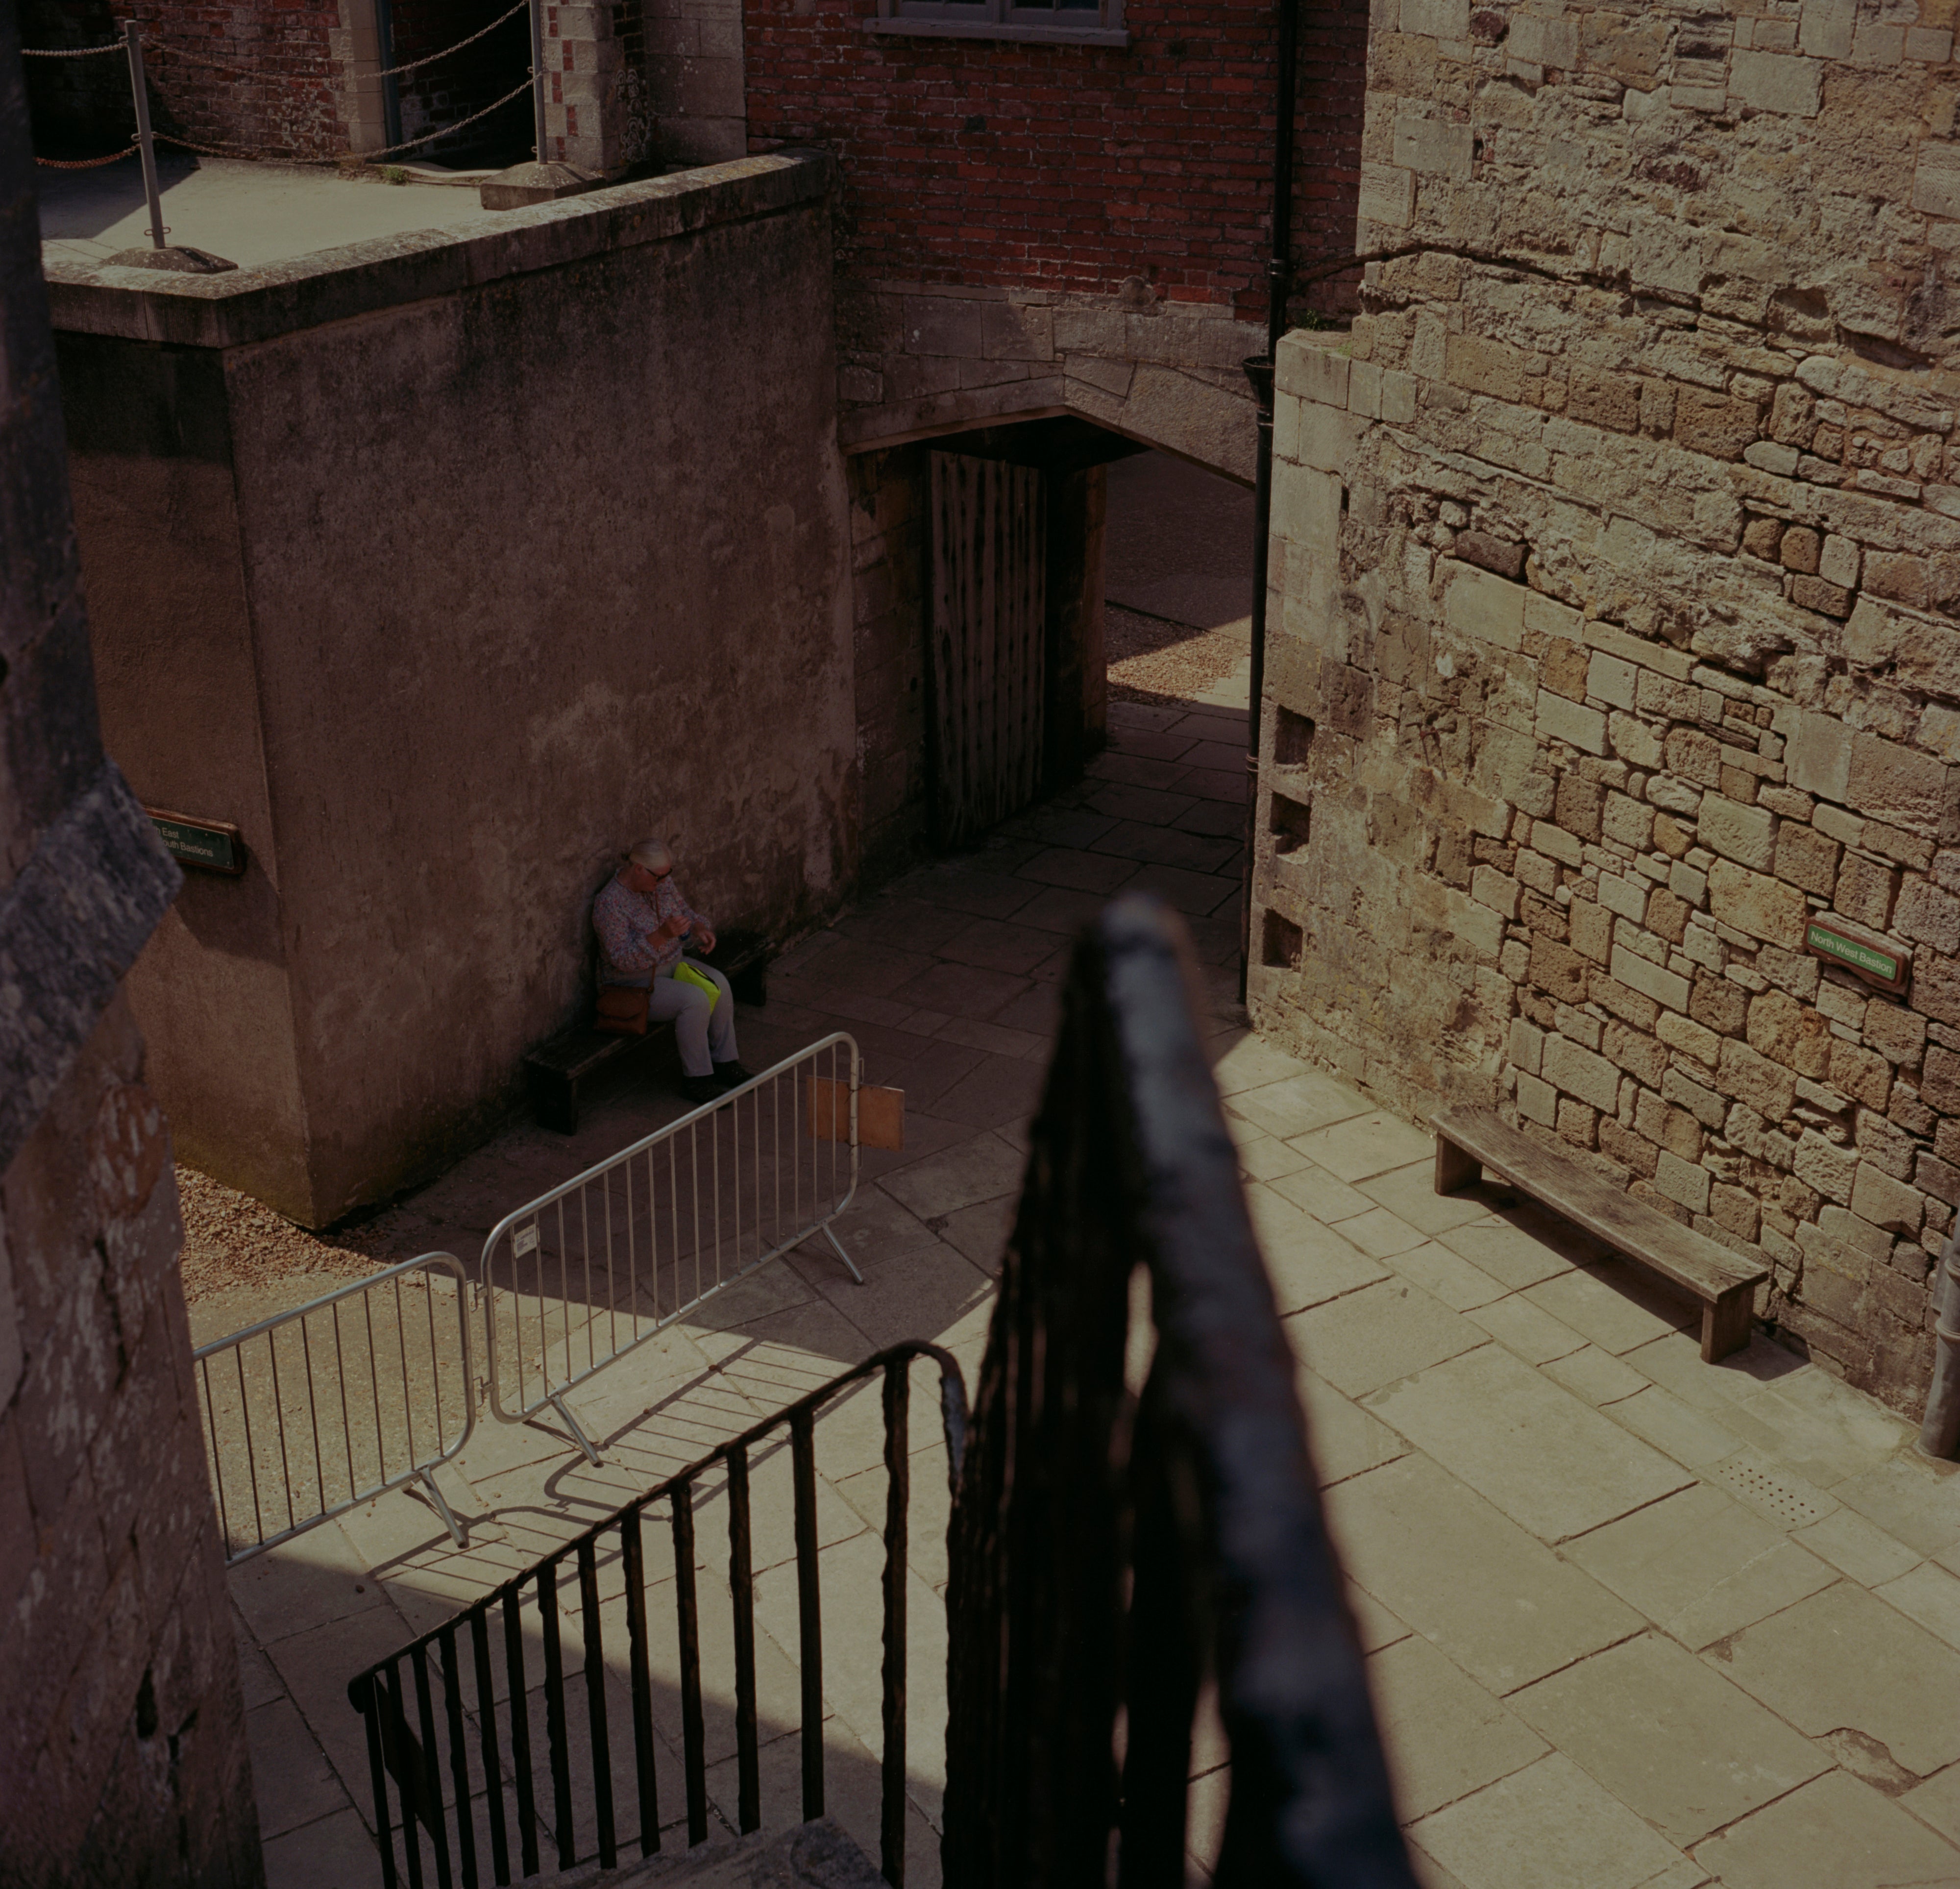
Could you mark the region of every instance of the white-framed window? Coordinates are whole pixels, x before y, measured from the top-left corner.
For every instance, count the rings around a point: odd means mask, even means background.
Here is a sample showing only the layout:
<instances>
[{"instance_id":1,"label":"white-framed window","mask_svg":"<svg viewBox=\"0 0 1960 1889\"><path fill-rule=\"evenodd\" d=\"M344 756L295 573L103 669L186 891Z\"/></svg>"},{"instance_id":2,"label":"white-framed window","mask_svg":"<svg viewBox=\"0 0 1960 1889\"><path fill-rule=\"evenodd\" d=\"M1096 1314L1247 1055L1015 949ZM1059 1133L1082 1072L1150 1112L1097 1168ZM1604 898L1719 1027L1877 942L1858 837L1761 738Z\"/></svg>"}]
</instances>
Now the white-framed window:
<instances>
[{"instance_id":1,"label":"white-framed window","mask_svg":"<svg viewBox=\"0 0 1960 1889\"><path fill-rule=\"evenodd\" d=\"M1124 0L878 0L877 14L865 21L866 30L872 33L905 37L939 37L1127 46L1130 39L1123 22Z\"/></svg>"}]
</instances>

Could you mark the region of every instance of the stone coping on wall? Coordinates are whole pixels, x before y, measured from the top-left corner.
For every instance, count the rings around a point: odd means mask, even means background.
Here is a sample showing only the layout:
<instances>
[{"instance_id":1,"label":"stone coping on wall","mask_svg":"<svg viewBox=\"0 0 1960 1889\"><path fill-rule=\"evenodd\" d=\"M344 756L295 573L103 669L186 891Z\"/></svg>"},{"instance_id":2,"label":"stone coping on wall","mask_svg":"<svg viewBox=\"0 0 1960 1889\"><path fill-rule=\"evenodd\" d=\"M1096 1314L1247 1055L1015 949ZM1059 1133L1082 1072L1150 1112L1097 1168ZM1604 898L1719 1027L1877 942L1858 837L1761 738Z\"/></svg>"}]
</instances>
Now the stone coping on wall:
<instances>
[{"instance_id":1,"label":"stone coping on wall","mask_svg":"<svg viewBox=\"0 0 1960 1889\"><path fill-rule=\"evenodd\" d=\"M512 211L488 213L461 226L406 233L214 275L189 275L56 260L46 268L52 323L57 329L215 349L241 345L387 308L820 202L830 189L833 163L822 153L794 152L746 158Z\"/></svg>"}]
</instances>

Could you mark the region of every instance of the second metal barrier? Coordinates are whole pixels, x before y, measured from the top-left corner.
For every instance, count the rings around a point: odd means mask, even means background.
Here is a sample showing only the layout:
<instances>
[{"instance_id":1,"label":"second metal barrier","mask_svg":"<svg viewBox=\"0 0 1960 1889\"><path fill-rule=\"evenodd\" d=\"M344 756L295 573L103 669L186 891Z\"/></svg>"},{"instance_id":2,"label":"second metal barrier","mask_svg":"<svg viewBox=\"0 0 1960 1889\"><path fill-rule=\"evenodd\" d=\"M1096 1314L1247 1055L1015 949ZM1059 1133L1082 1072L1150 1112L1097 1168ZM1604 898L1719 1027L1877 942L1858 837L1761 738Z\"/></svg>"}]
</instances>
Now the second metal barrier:
<instances>
[{"instance_id":1,"label":"second metal barrier","mask_svg":"<svg viewBox=\"0 0 1960 1889\"><path fill-rule=\"evenodd\" d=\"M564 1401L564 1394L730 1285L820 1234L858 1283L864 1281L831 1228L856 1194L860 1156L858 1114L861 1060L854 1039L839 1032L807 1046L718 1099L663 1127L502 1218L485 1239L482 1263L490 1410L503 1423L526 1422L551 1407L593 1463L599 1455Z\"/></svg>"}]
</instances>

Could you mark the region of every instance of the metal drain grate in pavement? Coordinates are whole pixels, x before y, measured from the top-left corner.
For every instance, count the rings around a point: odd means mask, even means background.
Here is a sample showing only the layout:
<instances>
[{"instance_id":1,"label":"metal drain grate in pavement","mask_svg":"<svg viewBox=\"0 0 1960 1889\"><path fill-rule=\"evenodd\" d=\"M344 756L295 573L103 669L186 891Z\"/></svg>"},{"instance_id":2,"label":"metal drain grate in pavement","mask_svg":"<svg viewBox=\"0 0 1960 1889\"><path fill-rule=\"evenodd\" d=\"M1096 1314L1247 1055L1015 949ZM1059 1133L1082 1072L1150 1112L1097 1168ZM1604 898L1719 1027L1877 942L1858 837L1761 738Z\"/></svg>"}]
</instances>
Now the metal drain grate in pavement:
<instances>
[{"instance_id":1,"label":"metal drain grate in pavement","mask_svg":"<svg viewBox=\"0 0 1960 1889\"><path fill-rule=\"evenodd\" d=\"M1758 1459L1752 1460L1752 1452L1739 1452L1708 1466L1704 1474L1771 1520L1793 1528L1821 1521L1829 1509L1813 1499L1817 1492L1774 1472Z\"/></svg>"}]
</instances>

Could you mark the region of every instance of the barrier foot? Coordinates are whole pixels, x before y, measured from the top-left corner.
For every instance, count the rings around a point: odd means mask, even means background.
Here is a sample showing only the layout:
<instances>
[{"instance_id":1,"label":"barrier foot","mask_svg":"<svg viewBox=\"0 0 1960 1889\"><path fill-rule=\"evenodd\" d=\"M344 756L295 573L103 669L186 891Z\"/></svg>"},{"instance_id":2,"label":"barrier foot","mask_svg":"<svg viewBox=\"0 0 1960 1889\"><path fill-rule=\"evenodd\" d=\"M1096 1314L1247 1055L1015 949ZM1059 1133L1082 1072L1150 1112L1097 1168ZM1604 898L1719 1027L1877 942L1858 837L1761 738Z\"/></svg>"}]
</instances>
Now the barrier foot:
<instances>
[{"instance_id":1,"label":"barrier foot","mask_svg":"<svg viewBox=\"0 0 1960 1889\"><path fill-rule=\"evenodd\" d=\"M554 1393L550 1395L549 1401L593 1467L600 1466L601 1459L598 1452L585 1435L559 1394Z\"/></svg>"},{"instance_id":2,"label":"barrier foot","mask_svg":"<svg viewBox=\"0 0 1960 1889\"><path fill-rule=\"evenodd\" d=\"M417 1477L449 1529L454 1546L460 1550L467 1547L466 1534L431 1474L422 1471Z\"/></svg>"},{"instance_id":3,"label":"barrier foot","mask_svg":"<svg viewBox=\"0 0 1960 1889\"><path fill-rule=\"evenodd\" d=\"M864 1282L862 1276L847 1252L836 1239L829 1225L826 1223L822 1229L822 1232L855 1282L861 1286Z\"/></svg>"}]
</instances>

